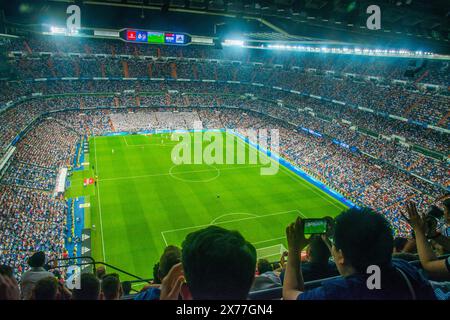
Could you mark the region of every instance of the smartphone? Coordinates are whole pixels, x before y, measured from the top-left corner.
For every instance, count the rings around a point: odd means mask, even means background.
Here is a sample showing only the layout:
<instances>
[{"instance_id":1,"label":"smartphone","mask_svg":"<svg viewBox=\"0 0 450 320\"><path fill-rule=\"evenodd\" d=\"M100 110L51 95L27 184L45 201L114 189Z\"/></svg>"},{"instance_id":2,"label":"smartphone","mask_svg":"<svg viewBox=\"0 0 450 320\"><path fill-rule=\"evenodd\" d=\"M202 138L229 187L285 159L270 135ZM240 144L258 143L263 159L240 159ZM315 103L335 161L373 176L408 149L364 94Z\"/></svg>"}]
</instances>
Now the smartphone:
<instances>
[{"instance_id":1,"label":"smartphone","mask_svg":"<svg viewBox=\"0 0 450 320\"><path fill-rule=\"evenodd\" d=\"M322 219L304 219L304 233L305 235L318 234L323 234L327 233L328 227L328 219L324 218Z\"/></svg>"}]
</instances>

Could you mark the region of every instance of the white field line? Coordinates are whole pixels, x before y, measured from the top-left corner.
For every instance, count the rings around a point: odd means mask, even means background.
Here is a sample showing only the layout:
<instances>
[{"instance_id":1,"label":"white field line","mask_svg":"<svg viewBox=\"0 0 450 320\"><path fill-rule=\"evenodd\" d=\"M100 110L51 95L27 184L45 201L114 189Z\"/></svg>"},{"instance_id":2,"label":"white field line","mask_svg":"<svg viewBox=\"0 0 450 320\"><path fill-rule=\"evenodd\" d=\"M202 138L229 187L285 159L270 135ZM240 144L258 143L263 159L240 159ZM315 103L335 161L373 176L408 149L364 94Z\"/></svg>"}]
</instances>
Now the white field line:
<instances>
[{"instance_id":1,"label":"white field line","mask_svg":"<svg viewBox=\"0 0 450 320\"><path fill-rule=\"evenodd\" d=\"M271 239L265 240L254 242L251 244L255 245L268 242L284 239L287 237L285 236L280 237ZM261 247L260 249L262 249Z\"/></svg>"},{"instance_id":2,"label":"white field line","mask_svg":"<svg viewBox=\"0 0 450 320\"><path fill-rule=\"evenodd\" d=\"M224 217L234 215L246 215L256 217L258 217L258 215L250 213L244 212L233 212L235 213L230 213L221 215L218 217L214 219L209 223L211 224L215 224L216 221L219 220Z\"/></svg>"},{"instance_id":3,"label":"white field line","mask_svg":"<svg viewBox=\"0 0 450 320\"><path fill-rule=\"evenodd\" d=\"M168 243L165 237L163 232L161 232L161 236L162 235L166 248L168 245Z\"/></svg>"},{"instance_id":4,"label":"white field line","mask_svg":"<svg viewBox=\"0 0 450 320\"><path fill-rule=\"evenodd\" d=\"M128 143L125 136L122 136L124 141L126 142L124 143L128 146L130 145Z\"/></svg>"},{"instance_id":5,"label":"white field line","mask_svg":"<svg viewBox=\"0 0 450 320\"><path fill-rule=\"evenodd\" d=\"M302 218L306 218L306 217L300 210L296 209L293 209L295 210L276 212L274 213L261 216L256 215L256 214L251 214L255 217L250 217L246 218L230 220L222 222L216 223L215 224L221 224L251 219L260 218L268 216L276 215L281 214L292 212L298 212L299 214ZM234 214L238 214L236 213L233 213L229 214L225 214L218 217L214 219L213 220L210 224L190 227L170 230L161 232L164 241L166 246L168 245L168 244L164 235L164 233L174 232L184 230L198 228L206 227L212 225L213 225L215 221L222 217ZM284 239L287 237L285 236L277 238L254 242L251 243L254 245L267 242ZM244 213L246 214L250 214L252 213Z\"/></svg>"},{"instance_id":6,"label":"white field line","mask_svg":"<svg viewBox=\"0 0 450 320\"><path fill-rule=\"evenodd\" d=\"M262 166L260 165L251 165L253 166L248 166L234 167L219 169L218 168L212 169L197 170L180 172L176 173L169 173L151 174L135 176L118 177L114 178L110 178L102 179L102 181L123 180L134 179L150 177L166 176L177 175L192 173L208 172L213 171L237 170L251 168L258 168Z\"/></svg>"},{"instance_id":7,"label":"white field line","mask_svg":"<svg viewBox=\"0 0 450 320\"><path fill-rule=\"evenodd\" d=\"M135 144L129 144L127 141L126 136L122 136L124 141L128 148L129 147L140 147L149 146L168 147L172 147L178 144L180 142L169 140L166 144L166 141L164 144L158 143L153 143Z\"/></svg>"},{"instance_id":8,"label":"white field line","mask_svg":"<svg viewBox=\"0 0 450 320\"><path fill-rule=\"evenodd\" d=\"M295 212L301 214L300 210L294 209L292 210L276 212L269 214L252 217L248 217L244 218L230 220L216 223L214 225L218 225L223 224L235 222L242 221L246 220L263 218L265 217L278 215ZM161 233L169 233L186 230L201 228L206 227L213 225L214 224L211 223L209 224L200 225L188 227L169 230L164 231Z\"/></svg>"},{"instance_id":9,"label":"white field line","mask_svg":"<svg viewBox=\"0 0 450 320\"><path fill-rule=\"evenodd\" d=\"M102 243L102 250L103 254L104 262L106 262L105 248L105 244L103 232L102 215L101 205L100 194L99 181L97 181L97 190L99 209L100 224ZM96 142L95 136L94 138L95 158L96 173L97 171L98 173L97 151Z\"/></svg>"}]
</instances>

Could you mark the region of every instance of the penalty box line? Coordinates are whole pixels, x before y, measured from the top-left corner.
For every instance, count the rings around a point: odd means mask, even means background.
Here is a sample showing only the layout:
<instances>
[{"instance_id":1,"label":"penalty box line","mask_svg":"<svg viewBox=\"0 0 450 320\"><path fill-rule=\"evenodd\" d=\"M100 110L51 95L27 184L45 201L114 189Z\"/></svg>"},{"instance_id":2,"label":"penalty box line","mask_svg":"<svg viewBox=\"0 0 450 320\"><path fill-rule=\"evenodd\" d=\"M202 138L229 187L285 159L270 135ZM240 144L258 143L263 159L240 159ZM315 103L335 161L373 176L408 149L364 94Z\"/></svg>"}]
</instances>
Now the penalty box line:
<instances>
[{"instance_id":1,"label":"penalty box line","mask_svg":"<svg viewBox=\"0 0 450 320\"><path fill-rule=\"evenodd\" d=\"M306 218L306 217L303 213L303 212L298 209L292 209L294 210L282 211L276 212L264 215L248 217L246 218L235 219L221 222L194 226L187 227L169 230L163 231L162 230L161 235L166 246L168 245L167 239L166 239L165 235L166 233L170 233L187 230L193 229L197 229L207 227L213 225L218 225L235 222L248 220L255 219L264 218L266 217L280 215L288 213L297 212L302 218ZM281 238L277 238L266 240L255 242L255 244L258 244L271 241L279 240L286 237L279 237ZM214 222L217 218L213 220Z\"/></svg>"}]
</instances>

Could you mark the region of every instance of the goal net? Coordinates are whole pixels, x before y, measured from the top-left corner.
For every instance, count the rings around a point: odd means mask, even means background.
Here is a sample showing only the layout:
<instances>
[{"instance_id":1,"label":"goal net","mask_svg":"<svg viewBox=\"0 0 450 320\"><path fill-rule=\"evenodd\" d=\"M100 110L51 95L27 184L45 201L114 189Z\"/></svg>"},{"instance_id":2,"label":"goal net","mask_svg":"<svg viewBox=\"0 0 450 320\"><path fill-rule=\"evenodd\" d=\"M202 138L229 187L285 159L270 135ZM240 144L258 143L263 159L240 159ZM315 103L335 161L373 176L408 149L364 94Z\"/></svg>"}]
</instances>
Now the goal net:
<instances>
[{"instance_id":1,"label":"goal net","mask_svg":"<svg viewBox=\"0 0 450 320\"><path fill-rule=\"evenodd\" d=\"M257 252L257 258L260 259L264 258L267 259L278 259L280 258L282 253L287 250L282 244L278 244L272 246L260 248L256 250Z\"/></svg>"}]
</instances>

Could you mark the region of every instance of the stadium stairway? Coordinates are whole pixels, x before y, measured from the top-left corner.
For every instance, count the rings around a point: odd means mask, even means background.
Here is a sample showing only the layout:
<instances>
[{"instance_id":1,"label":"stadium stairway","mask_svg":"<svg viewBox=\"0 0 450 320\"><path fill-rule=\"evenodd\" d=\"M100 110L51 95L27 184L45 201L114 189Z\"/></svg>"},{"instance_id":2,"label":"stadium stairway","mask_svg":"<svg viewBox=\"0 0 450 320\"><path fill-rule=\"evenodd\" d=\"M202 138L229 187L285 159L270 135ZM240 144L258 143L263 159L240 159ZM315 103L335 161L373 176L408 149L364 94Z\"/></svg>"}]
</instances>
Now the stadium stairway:
<instances>
[{"instance_id":1,"label":"stadium stairway","mask_svg":"<svg viewBox=\"0 0 450 320\"><path fill-rule=\"evenodd\" d=\"M184 95L183 98L185 106L189 106L190 105L190 101L188 95Z\"/></svg>"},{"instance_id":2,"label":"stadium stairway","mask_svg":"<svg viewBox=\"0 0 450 320\"><path fill-rule=\"evenodd\" d=\"M147 71L149 78L152 78L152 70L153 72L152 68L153 70L152 66L153 67L152 63L148 63L147 67Z\"/></svg>"},{"instance_id":3,"label":"stadium stairway","mask_svg":"<svg viewBox=\"0 0 450 320\"><path fill-rule=\"evenodd\" d=\"M129 78L129 71L128 64L126 60L122 60L123 74L125 78Z\"/></svg>"},{"instance_id":4,"label":"stadium stairway","mask_svg":"<svg viewBox=\"0 0 450 320\"><path fill-rule=\"evenodd\" d=\"M100 66L101 70L102 77L104 77L105 79L106 75L105 65L103 61Z\"/></svg>"},{"instance_id":5,"label":"stadium stairway","mask_svg":"<svg viewBox=\"0 0 450 320\"><path fill-rule=\"evenodd\" d=\"M139 49L139 47L138 46L134 46L134 55L135 57L139 57L141 55Z\"/></svg>"},{"instance_id":6,"label":"stadium stairway","mask_svg":"<svg viewBox=\"0 0 450 320\"><path fill-rule=\"evenodd\" d=\"M417 84L421 82L424 78L428 76L429 72L429 70L427 70L413 82L415 83L413 84Z\"/></svg>"},{"instance_id":7,"label":"stadium stairway","mask_svg":"<svg viewBox=\"0 0 450 320\"><path fill-rule=\"evenodd\" d=\"M111 119L109 117L108 122L109 126L110 125L112 131L115 132L116 131L113 123Z\"/></svg>"},{"instance_id":8,"label":"stadium stairway","mask_svg":"<svg viewBox=\"0 0 450 320\"><path fill-rule=\"evenodd\" d=\"M91 54L92 52L91 48L86 44L84 46L84 50L86 54Z\"/></svg>"},{"instance_id":9,"label":"stadium stairway","mask_svg":"<svg viewBox=\"0 0 450 320\"><path fill-rule=\"evenodd\" d=\"M424 99L422 96L421 98L417 100L409 106L407 108L404 113L405 115L409 115L415 108L421 104Z\"/></svg>"},{"instance_id":10,"label":"stadium stairway","mask_svg":"<svg viewBox=\"0 0 450 320\"><path fill-rule=\"evenodd\" d=\"M31 55L32 54L32 50L28 44L27 41L24 41L23 43L25 48L28 53L29 54Z\"/></svg>"},{"instance_id":11,"label":"stadium stairway","mask_svg":"<svg viewBox=\"0 0 450 320\"><path fill-rule=\"evenodd\" d=\"M170 70L171 76L173 79L177 79L177 67L175 62L171 63L170 64Z\"/></svg>"},{"instance_id":12,"label":"stadium stairway","mask_svg":"<svg viewBox=\"0 0 450 320\"><path fill-rule=\"evenodd\" d=\"M135 98L136 106L139 107L141 106L140 100L140 96L137 95Z\"/></svg>"},{"instance_id":13,"label":"stadium stairway","mask_svg":"<svg viewBox=\"0 0 450 320\"><path fill-rule=\"evenodd\" d=\"M437 124L437 126L445 127L444 126L444 125L446 122L450 117L450 111L448 111L445 116L440 119Z\"/></svg>"},{"instance_id":14,"label":"stadium stairway","mask_svg":"<svg viewBox=\"0 0 450 320\"><path fill-rule=\"evenodd\" d=\"M56 72L54 68L53 61L50 57L47 61L47 63L49 70L50 70L53 77L57 77L57 76Z\"/></svg>"},{"instance_id":15,"label":"stadium stairway","mask_svg":"<svg viewBox=\"0 0 450 320\"><path fill-rule=\"evenodd\" d=\"M74 73L76 77L80 77L80 69L79 60L75 59L73 61L74 69Z\"/></svg>"},{"instance_id":16,"label":"stadium stairway","mask_svg":"<svg viewBox=\"0 0 450 320\"><path fill-rule=\"evenodd\" d=\"M424 156L420 155L416 161L412 163L411 163L407 169L409 170L407 171L412 171L418 167L419 167L421 163L422 164L425 158Z\"/></svg>"},{"instance_id":17,"label":"stadium stairway","mask_svg":"<svg viewBox=\"0 0 450 320\"><path fill-rule=\"evenodd\" d=\"M198 76L198 71L197 66L198 65L194 64L192 66L193 76L194 74L194 79L198 80L199 79Z\"/></svg>"}]
</instances>

